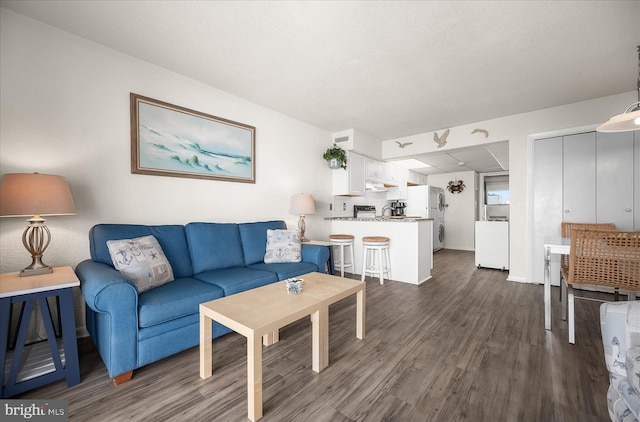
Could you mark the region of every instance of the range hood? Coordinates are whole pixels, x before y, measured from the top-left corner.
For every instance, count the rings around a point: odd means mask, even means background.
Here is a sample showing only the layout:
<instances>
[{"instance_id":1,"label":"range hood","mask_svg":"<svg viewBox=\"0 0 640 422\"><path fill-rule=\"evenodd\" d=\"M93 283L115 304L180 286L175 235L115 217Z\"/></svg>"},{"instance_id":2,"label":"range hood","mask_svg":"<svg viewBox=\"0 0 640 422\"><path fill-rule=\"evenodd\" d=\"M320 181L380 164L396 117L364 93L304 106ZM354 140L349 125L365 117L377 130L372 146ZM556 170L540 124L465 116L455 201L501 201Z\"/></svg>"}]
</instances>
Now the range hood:
<instances>
[{"instance_id":1,"label":"range hood","mask_svg":"<svg viewBox=\"0 0 640 422\"><path fill-rule=\"evenodd\" d=\"M388 191L388 188L384 184L380 182L366 181L365 185L365 189L368 191L373 192L384 192Z\"/></svg>"}]
</instances>

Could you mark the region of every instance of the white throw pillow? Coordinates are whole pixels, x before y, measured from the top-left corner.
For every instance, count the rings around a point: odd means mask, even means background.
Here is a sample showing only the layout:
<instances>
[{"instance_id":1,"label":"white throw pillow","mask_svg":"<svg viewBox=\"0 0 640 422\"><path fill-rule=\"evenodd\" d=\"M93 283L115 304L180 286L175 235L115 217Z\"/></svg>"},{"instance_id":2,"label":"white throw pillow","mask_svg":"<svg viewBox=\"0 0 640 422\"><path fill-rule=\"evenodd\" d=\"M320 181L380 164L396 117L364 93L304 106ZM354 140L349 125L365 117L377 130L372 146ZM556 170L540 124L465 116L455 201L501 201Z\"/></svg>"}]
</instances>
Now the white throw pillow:
<instances>
[{"instance_id":1,"label":"white throw pillow","mask_svg":"<svg viewBox=\"0 0 640 422\"><path fill-rule=\"evenodd\" d=\"M161 285L174 280L172 269L157 240L154 236L146 236L138 238L106 241L111 258L115 268L134 283L139 293Z\"/></svg>"},{"instance_id":2,"label":"white throw pillow","mask_svg":"<svg viewBox=\"0 0 640 422\"><path fill-rule=\"evenodd\" d=\"M283 230L277 230L267 229L267 237L266 252L264 260L265 263L282 263L301 262L301 245L300 232L296 230L295 231Z\"/></svg>"}]
</instances>

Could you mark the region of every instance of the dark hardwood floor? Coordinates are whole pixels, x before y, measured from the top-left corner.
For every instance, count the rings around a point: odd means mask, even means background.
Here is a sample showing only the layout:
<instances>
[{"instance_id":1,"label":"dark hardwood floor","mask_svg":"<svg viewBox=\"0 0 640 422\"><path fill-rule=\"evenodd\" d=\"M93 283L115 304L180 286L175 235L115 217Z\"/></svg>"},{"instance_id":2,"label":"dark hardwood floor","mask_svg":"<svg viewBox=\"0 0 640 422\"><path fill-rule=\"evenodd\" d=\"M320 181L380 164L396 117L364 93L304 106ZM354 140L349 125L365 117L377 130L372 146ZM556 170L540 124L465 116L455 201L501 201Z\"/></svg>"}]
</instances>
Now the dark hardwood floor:
<instances>
[{"instance_id":1,"label":"dark hardwood floor","mask_svg":"<svg viewBox=\"0 0 640 422\"><path fill-rule=\"evenodd\" d=\"M559 318L558 288L553 288L553 332L543 329L543 286L506 282L507 272L475 268L473 252L442 250L435 254L433 278L419 286L390 281L381 286L374 280L367 281L367 310L366 339L355 339L355 297L345 299L330 308L330 364L320 375L311 370L311 330L309 317L281 329L279 343L264 349L263 389L264 421L607 421L606 394L608 383L599 329L599 302L576 301L576 345L569 345L567 338L567 324ZM247 421L246 396L246 340L233 332L213 341L214 376L206 380L199 378L199 353L197 347L135 371L132 381L116 387L110 382L105 368L92 343L86 339L80 341L81 384L67 389L64 380L24 394L17 398L68 399L70 421Z\"/></svg>"}]
</instances>

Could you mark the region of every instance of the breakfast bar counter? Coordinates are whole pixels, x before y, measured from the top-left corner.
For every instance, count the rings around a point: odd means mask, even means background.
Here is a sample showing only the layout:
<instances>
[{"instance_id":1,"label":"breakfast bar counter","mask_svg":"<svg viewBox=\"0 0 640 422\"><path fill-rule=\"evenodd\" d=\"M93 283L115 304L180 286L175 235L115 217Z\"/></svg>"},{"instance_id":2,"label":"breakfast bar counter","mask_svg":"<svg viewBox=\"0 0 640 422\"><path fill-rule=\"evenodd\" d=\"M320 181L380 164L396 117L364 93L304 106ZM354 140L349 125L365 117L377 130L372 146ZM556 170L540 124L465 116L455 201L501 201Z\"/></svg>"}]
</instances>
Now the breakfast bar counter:
<instances>
[{"instance_id":1,"label":"breakfast bar counter","mask_svg":"<svg viewBox=\"0 0 640 422\"><path fill-rule=\"evenodd\" d=\"M433 259L433 219L405 217L401 218L387 217L366 218L344 217L334 217L329 219L332 225L332 233L339 233L350 234L354 236L355 260L355 273L361 274L362 270L363 254L362 238L366 236L384 236L389 237L390 241L391 280L418 285L431 278L431 274Z\"/></svg>"}]
</instances>

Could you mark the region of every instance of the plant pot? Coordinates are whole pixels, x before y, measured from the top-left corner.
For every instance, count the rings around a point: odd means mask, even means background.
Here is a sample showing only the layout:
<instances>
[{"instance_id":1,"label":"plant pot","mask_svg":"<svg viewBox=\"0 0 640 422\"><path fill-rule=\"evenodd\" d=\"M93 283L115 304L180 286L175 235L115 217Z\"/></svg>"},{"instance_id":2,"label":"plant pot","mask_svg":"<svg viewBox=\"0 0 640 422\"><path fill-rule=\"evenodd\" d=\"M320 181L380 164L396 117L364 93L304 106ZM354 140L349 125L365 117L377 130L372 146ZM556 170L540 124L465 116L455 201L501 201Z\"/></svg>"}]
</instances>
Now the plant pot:
<instances>
[{"instance_id":1,"label":"plant pot","mask_svg":"<svg viewBox=\"0 0 640 422\"><path fill-rule=\"evenodd\" d=\"M329 168L333 169L337 169L341 168L343 162L337 159L329 159L331 160L327 160L327 161Z\"/></svg>"}]
</instances>

